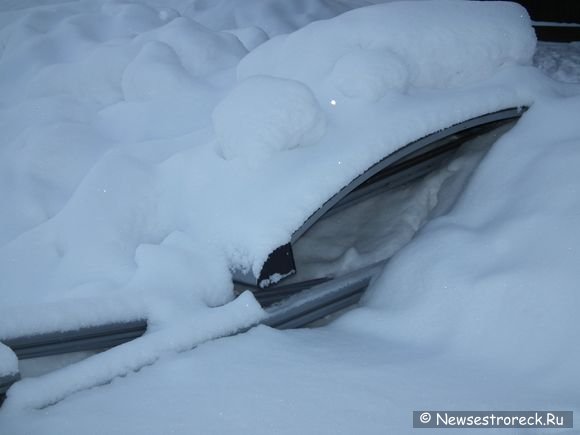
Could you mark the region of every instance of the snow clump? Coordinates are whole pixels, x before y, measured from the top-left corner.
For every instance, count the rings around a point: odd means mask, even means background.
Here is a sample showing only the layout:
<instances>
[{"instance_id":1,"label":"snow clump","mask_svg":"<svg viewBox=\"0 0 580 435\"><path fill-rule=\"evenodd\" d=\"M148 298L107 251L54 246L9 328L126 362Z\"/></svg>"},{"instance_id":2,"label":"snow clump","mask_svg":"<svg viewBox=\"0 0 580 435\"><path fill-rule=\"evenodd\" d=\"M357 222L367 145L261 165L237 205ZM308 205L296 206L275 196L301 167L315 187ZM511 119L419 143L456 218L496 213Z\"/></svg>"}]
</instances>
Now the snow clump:
<instances>
[{"instance_id":1,"label":"snow clump","mask_svg":"<svg viewBox=\"0 0 580 435\"><path fill-rule=\"evenodd\" d=\"M18 371L18 361L16 356L9 348L0 342L0 378L17 373Z\"/></svg>"},{"instance_id":2,"label":"snow clump","mask_svg":"<svg viewBox=\"0 0 580 435\"><path fill-rule=\"evenodd\" d=\"M361 50L349 51L337 61L330 76L331 83L346 97L363 99L373 101L379 100L389 91L405 92L409 79L409 70L404 61L396 54L388 50Z\"/></svg>"},{"instance_id":3,"label":"snow clump","mask_svg":"<svg viewBox=\"0 0 580 435\"><path fill-rule=\"evenodd\" d=\"M228 160L244 156L251 158L255 158L276 152L314 144L325 134L325 117L314 95L308 87L297 81L264 76L254 76L240 83L216 108L213 113L213 122L217 137L216 150L222 157Z\"/></svg>"}]
</instances>

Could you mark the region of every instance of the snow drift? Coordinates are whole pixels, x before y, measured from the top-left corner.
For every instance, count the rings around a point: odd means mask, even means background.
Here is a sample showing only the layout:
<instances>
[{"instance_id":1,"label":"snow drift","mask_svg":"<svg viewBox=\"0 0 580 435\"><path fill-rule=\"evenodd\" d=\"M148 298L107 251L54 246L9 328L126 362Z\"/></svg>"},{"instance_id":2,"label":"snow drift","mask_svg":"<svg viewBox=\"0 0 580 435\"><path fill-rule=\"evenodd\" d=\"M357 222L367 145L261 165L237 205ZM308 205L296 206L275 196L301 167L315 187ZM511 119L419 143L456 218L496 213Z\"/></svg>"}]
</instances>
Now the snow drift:
<instances>
[{"instance_id":1,"label":"snow drift","mask_svg":"<svg viewBox=\"0 0 580 435\"><path fill-rule=\"evenodd\" d=\"M580 324L577 319L580 303L578 276L580 234L577 229L577 217L580 212L577 168L580 163L580 135L576 115L580 110L580 97L562 100L545 100L531 108L514 128L499 140L476 171L468 187L451 213L429 223L419 237L401 250L385 269L382 276L366 295L365 308L339 321L353 328L361 327L373 334L383 334L395 340L441 347L460 358L476 359L483 364L529 376L547 370L551 385L579 390L578 377L572 375L580 358Z\"/></svg>"},{"instance_id":2,"label":"snow drift","mask_svg":"<svg viewBox=\"0 0 580 435\"><path fill-rule=\"evenodd\" d=\"M6 306L24 304L33 297L39 303L71 296L79 298L133 292L131 281L157 263L166 265L164 247L144 248L177 238L187 240L180 255L212 256L216 277L205 276L200 280L220 284L210 292L223 302L232 297L227 268L251 269L257 274L271 250L288 241L293 231L330 196L374 163L402 145L457 122L495 110L532 103L537 85L529 86L518 79L528 71L516 65L528 63L534 47L533 33L524 10L514 5L446 2L375 5L310 25L293 34L269 40L243 59L237 70L240 77L253 76L233 86L233 69L246 50L234 35L212 31L176 13L141 5L97 7L86 15L68 7L53 15L34 12L3 30L7 45L0 69L12 82L2 81L6 141L2 190L19 201L2 214L4 244L0 249L1 289ZM50 156L48 167L39 166L38 149L54 149L54 143L64 147L61 153ZM402 27L412 14L425 25L413 29L414 44ZM173 286L188 295L195 286L183 272ZM27 64L26 59L48 43L54 50ZM348 77L359 60L365 67L359 82ZM26 89L51 74L44 87L27 97ZM15 36L31 20L38 21L27 34ZM29 107L41 107L42 117L28 117ZM325 82L326 78L345 94L364 98L342 97ZM164 294L157 284L144 280L143 285ZM265 208L264 198L276 199L276 206ZM81 23L96 34L79 34ZM227 96L216 108L212 127L211 112L223 95ZM460 92L439 89L462 84ZM147 251L151 259L144 263L141 253ZM470 51L458 49L461 41ZM285 68L284 78L275 69Z\"/></svg>"},{"instance_id":3,"label":"snow drift","mask_svg":"<svg viewBox=\"0 0 580 435\"><path fill-rule=\"evenodd\" d=\"M217 17L211 30L211 13L196 23L196 7L182 8L176 0L176 10L140 4L67 3L51 11L33 8L1 17L0 100L0 194L7 205L0 214L0 288L2 321L29 333L49 327L71 327L145 313L154 329L135 344L46 377L28 380L13 389L6 405L17 415L20 408L42 406L166 357L171 365L176 351L185 351L202 341L257 321L262 313L248 295L232 304L231 268L259 271L271 250L287 242L297 227L340 188L389 153L414 140L458 122L504 108L543 103L523 125L533 133L514 132L511 149L504 140L496 160L491 155L455 213L433 225L391 264L368 298L368 308L354 312L341 323L349 328L404 343L445 345L460 359L470 354L511 367L561 367L565 375L578 355L572 346L561 364L532 350L517 356L511 344L530 338L529 329L547 340L549 332L563 335L546 346L553 351L577 331L572 314L579 301L572 288L576 258L565 231L574 231L575 202L573 194L576 130L570 114L578 112L577 102L555 103L548 98L569 92L529 67L536 40L524 9L504 2L403 2L363 8L265 42L266 34L282 33L311 20L307 12L285 28L278 13L272 29L234 29L248 23L238 16ZM563 132L558 147L572 156L569 163L554 160L541 145L558 128ZM78 309L76 318L63 321L42 312L67 299L61 313ZM500 351L488 353L469 341L474 337L489 349L497 338ZM312 17L325 18L338 12L322 5ZM529 169L540 174L529 191L525 187ZM551 237L543 245L530 238L541 230ZM546 118L554 124L545 133L533 128ZM514 312L497 306L499 297L518 307ZM556 217L540 207L540 200L550 200ZM567 254L557 270L547 258ZM551 300L548 287L563 291L558 300ZM33 301L37 318L24 316ZM518 164L528 142L533 152ZM11 356L1 355L3 366L12 367ZM557 123L549 114L552 109L563 116ZM230 354L218 358L224 365L232 361ZM211 10L206 2L195 2L200 9ZM506 185L520 186L510 195ZM122 380L106 388L123 388ZM519 243L504 243L513 234ZM534 268L534 282L525 277ZM317 353L311 359L328 363ZM485 183L495 179L493 192ZM550 218L560 223L550 230ZM102 307L117 306L112 314ZM539 303L551 308L540 312Z\"/></svg>"}]
</instances>

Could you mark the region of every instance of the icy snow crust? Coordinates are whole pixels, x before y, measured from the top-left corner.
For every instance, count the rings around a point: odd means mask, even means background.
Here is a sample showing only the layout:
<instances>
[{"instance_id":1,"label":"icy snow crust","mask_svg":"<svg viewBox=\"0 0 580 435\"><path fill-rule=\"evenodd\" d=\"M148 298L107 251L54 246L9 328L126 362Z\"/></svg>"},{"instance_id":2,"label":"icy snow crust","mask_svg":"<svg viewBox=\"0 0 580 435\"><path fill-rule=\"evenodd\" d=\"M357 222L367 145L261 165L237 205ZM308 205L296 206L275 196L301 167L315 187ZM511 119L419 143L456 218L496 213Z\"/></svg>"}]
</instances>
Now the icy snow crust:
<instances>
[{"instance_id":1,"label":"icy snow crust","mask_svg":"<svg viewBox=\"0 0 580 435\"><path fill-rule=\"evenodd\" d=\"M379 5L362 8L266 41L269 36L286 32L316 19L330 17L360 3L297 2L298 19L286 27L268 13L286 3L271 1L245 9L252 17L263 17L273 28L248 27L253 20L218 18L228 3L164 2L164 6L116 2L82 2L1 12L0 17L0 196L5 199L0 218L0 337L55 328L86 326L124 316L150 319L151 331L136 343L45 378L23 382L10 391L12 408L45 406L78 391L148 365L171 352L187 350L203 341L258 322L263 313L249 294L232 303L231 268L252 269L256 274L272 249L289 241L294 230L327 199L374 163L405 144L450 125L502 108L527 105L565 91L529 65L536 43L526 12L518 5L500 2L414 2ZM34 303L34 317L27 308Z\"/></svg>"}]
</instances>

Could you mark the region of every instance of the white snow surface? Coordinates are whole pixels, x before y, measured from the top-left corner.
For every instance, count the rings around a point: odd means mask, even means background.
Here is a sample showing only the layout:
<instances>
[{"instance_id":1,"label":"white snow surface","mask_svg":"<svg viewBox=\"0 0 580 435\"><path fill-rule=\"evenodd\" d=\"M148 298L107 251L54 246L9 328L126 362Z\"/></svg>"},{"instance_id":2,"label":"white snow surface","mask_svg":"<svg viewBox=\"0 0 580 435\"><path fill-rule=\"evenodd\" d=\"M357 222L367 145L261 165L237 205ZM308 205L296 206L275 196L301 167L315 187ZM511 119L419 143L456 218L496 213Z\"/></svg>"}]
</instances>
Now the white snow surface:
<instances>
[{"instance_id":1,"label":"white snow surface","mask_svg":"<svg viewBox=\"0 0 580 435\"><path fill-rule=\"evenodd\" d=\"M0 339L8 339L33 335L41 331L69 331L79 328L100 325L104 323L120 323L147 319L149 312L147 305L143 299L130 294L111 297L91 297L58 299L52 302L36 303L32 300L29 304L13 306L9 309L3 308L0 320Z\"/></svg>"},{"instance_id":2,"label":"white snow surface","mask_svg":"<svg viewBox=\"0 0 580 435\"><path fill-rule=\"evenodd\" d=\"M253 76L242 82L223 100L219 103L213 113L213 122L217 138L216 144L218 153L227 160L239 157L255 161L277 151L290 150L297 147L316 144L325 133L325 116L316 99L308 87L298 81L276 78L269 76Z\"/></svg>"},{"instance_id":3,"label":"white snow surface","mask_svg":"<svg viewBox=\"0 0 580 435\"><path fill-rule=\"evenodd\" d=\"M315 20L331 18L350 9L369 5L381 1L361 0L343 0L339 1L317 0L297 0L290 2L286 0L264 0L249 2L242 2L235 0L198 0L190 3L183 11L184 15L192 18L213 30L231 30L248 32L248 29L254 29L271 36L294 31Z\"/></svg>"},{"instance_id":4,"label":"white snow surface","mask_svg":"<svg viewBox=\"0 0 580 435\"><path fill-rule=\"evenodd\" d=\"M3 28L4 50L0 65L4 127L3 192L11 205L2 216L0 267L5 305L23 305L32 298L39 302L73 295L82 297L126 292L137 275L149 273L139 255L143 250L155 265L166 250L178 250L186 257L210 261L217 275L199 274L192 282L186 269L168 278L165 288L180 288L187 293L216 281L219 285L204 294L217 304L232 298L226 268L252 269L256 276L271 250L289 241L293 231L330 196L378 160L404 144L449 125L496 109L531 104L543 78L527 67L533 53L534 39L525 10L513 5L446 2L376 5L313 24L287 37L279 37L261 45L238 66L238 76L270 74L266 64L271 51L279 52L293 76L301 64L305 74L286 80L262 77L239 83L214 112L215 135L210 116L217 102L233 87L233 69L247 51L233 34L213 31L178 13L138 4L91 3L90 13L70 12L69 6L53 11L35 10ZM355 63L352 59L337 63L337 72L332 72L332 62L362 45L379 52L364 55L363 83L339 84ZM314 86L310 77L323 79L323 71L347 93L360 92L364 99L345 97L329 85ZM412 15L424 25L411 33L422 42L403 47L410 37L406 20ZM386 91L400 89L400 72L409 72L407 94ZM384 42L400 31L400 47ZM440 41L426 36L438 31L448 35ZM456 32L448 32L452 19L462 23ZM303 55L313 50L324 55L306 60ZM361 32L343 32L344 28L365 29ZM448 60L436 63L434 53ZM376 25L383 17L387 26Z\"/></svg>"},{"instance_id":5,"label":"white snow surface","mask_svg":"<svg viewBox=\"0 0 580 435\"><path fill-rule=\"evenodd\" d=\"M364 1L228 1L31 1L0 4L0 305L0 337L85 326L123 318L149 318L148 334L133 342L13 386L0 413L0 432L13 434L142 433L366 433L410 433L412 409L580 409L577 368L580 363L577 225L580 145L578 67L573 57L541 45L534 61L560 83L531 65L536 42L526 11L518 5L502 2L424 1L367 6ZM231 268L252 269L256 274L272 249L289 241L293 231L330 196L381 158L405 144L450 125L491 111L532 104L520 123L494 146L449 214L433 220L392 260L359 307L323 329L279 332L261 326L239 336L201 344L258 322L264 313L248 292L232 301ZM14 355L0 347L0 374L15 371Z\"/></svg>"},{"instance_id":6,"label":"white snow surface","mask_svg":"<svg viewBox=\"0 0 580 435\"><path fill-rule=\"evenodd\" d=\"M16 356L12 350L0 342L0 378L6 376L12 375L18 373L18 360Z\"/></svg>"},{"instance_id":7,"label":"white snow surface","mask_svg":"<svg viewBox=\"0 0 580 435\"><path fill-rule=\"evenodd\" d=\"M580 378L571 375L580 360L580 343L575 338L580 332L577 315L580 304L576 265L580 260L580 253L576 247L580 240L580 234L574 227L580 208L578 198L578 178L575 170L580 158L580 133L576 122L580 108L580 98L575 97L563 100L545 100L533 107L510 132L506 133L478 168L468 187L450 213L429 223L422 235L401 250L386 267L382 276L365 296L365 308L346 317L343 324L357 324L367 330L381 330L394 340L445 346L452 354L468 355L484 364L501 365L502 369L532 374L550 369L549 377L554 384L580 390ZM365 316L365 322L356 322L357 316Z\"/></svg>"},{"instance_id":8,"label":"white snow surface","mask_svg":"<svg viewBox=\"0 0 580 435\"><path fill-rule=\"evenodd\" d=\"M207 341L231 334L240 329L253 326L262 314L262 309L249 292L245 292L229 304L201 312L180 321L174 321L171 326L151 331L147 334L130 342L83 360L62 370L58 370L38 378L27 378L10 389L11 400L7 407L39 409L59 401L76 392L109 382L113 379L139 370L168 355L190 350Z\"/></svg>"},{"instance_id":9,"label":"white snow surface","mask_svg":"<svg viewBox=\"0 0 580 435\"><path fill-rule=\"evenodd\" d=\"M238 68L238 77L243 78L256 74L266 74L303 81L312 87L320 87L330 74L339 76L332 81L345 81L347 77L357 82L386 81L386 87L392 80L399 88L400 76L406 76L411 85L418 87L437 88L456 87L486 79L504 65L530 63L536 44L536 38L525 9L515 3L503 2L471 2L438 1L434 2L396 2L352 10L332 20L318 21L288 35L281 35L262 45L242 60Z\"/></svg>"}]
</instances>

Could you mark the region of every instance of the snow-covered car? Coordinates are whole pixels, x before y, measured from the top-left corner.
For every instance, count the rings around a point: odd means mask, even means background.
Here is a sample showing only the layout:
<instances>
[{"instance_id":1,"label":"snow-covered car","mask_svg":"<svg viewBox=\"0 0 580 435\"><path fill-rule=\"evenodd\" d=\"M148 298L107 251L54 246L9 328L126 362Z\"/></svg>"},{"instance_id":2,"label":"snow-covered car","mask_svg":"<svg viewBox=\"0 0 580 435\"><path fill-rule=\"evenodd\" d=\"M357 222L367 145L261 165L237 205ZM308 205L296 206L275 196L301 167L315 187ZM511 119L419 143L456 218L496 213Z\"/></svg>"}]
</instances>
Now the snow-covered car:
<instances>
[{"instance_id":1,"label":"snow-covered car","mask_svg":"<svg viewBox=\"0 0 580 435\"><path fill-rule=\"evenodd\" d=\"M405 231L404 226L412 219L424 220L431 211L428 204L420 212L423 216L401 210L427 189L425 179L429 174L436 183L451 176L446 168L461 149L464 160L468 154L476 162L501 135L511 128L524 110L519 107L483 115L451 126L413 142L386 156L339 190L293 231L291 241L274 249L268 256L258 273L234 271L232 278L238 294L249 289L269 314L260 322L278 328L291 328L305 326L357 303L372 278L380 272L391 255L409 241L418 228ZM67 330L45 331L39 334L8 337L3 340L20 359L35 358L71 352L106 349L141 336L147 329L147 319L139 318L112 322ZM344 255L355 247L367 255L350 256L348 264L344 264ZM466 165L460 176L452 174L461 186L472 165ZM369 249L366 245L377 244L377 240L384 240L380 248ZM321 231L325 234L322 241L319 235Z\"/></svg>"},{"instance_id":2,"label":"snow-covered car","mask_svg":"<svg viewBox=\"0 0 580 435\"><path fill-rule=\"evenodd\" d=\"M5 13L2 37L0 117L7 145L1 168L7 175L0 192L15 204L0 217L0 394L8 393L3 412L13 428L21 410L46 409L81 391L102 385L215 339L258 330L258 324L283 330L326 323L358 303L366 289L386 288L384 297L371 294L381 304L390 298L403 314L391 316L390 332L423 343L446 324L427 308L466 302L459 285L470 263L483 263L471 250L479 243L481 255L509 250L501 241L483 242L473 234L488 228L460 229L475 241L457 238L465 264L445 250L429 248L407 261L421 266L447 257L461 265L443 280L443 273L427 279L414 270L407 286L384 280L428 222L444 222L494 145L506 137L517 137L519 120L553 101L577 93L575 86L554 82L531 65L537 42L526 10L510 2L420 1L367 5L365 1L316 2L315 12L293 15L295 22L279 12L283 2L268 0L255 9L224 0L212 5L201 2L165 6L115 2L67 4ZM418 311L403 320L412 292L427 280L438 285ZM486 202L472 214L482 216L500 202L492 197L507 186L490 183ZM460 329L451 339L472 350L461 337L482 332L480 324ZM522 154L508 148L506 162L516 163ZM371 317L358 330L387 321ZM425 318L426 327L415 327L418 318Z\"/></svg>"}]
</instances>

